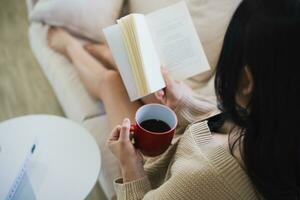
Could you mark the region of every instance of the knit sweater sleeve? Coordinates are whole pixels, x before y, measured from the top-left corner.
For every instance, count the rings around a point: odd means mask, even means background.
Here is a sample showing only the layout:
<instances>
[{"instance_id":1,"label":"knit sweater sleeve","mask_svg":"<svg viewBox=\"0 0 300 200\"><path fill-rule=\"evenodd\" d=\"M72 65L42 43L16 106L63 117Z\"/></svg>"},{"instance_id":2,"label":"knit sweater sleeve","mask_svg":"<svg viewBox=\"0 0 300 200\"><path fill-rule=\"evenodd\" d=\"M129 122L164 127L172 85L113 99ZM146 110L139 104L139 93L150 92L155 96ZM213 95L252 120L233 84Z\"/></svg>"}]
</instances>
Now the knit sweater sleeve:
<instances>
[{"instance_id":1,"label":"knit sweater sleeve","mask_svg":"<svg viewBox=\"0 0 300 200\"><path fill-rule=\"evenodd\" d=\"M173 176L159 187L155 189L151 189L150 183L147 177L145 177L139 180L123 184L119 183L115 183L115 187L117 194L118 200L148 200L152 199L163 200L170 200L179 199L183 200L194 199L205 200L209 199L220 200L229 200L240 199L239 195L236 194L234 190L227 186L217 174L212 170L208 167L200 170L196 169L188 168Z\"/></svg>"},{"instance_id":2,"label":"knit sweater sleeve","mask_svg":"<svg viewBox=\"0 0 300 200\"><path fill-rule=\"evenodd\" d=\"M181 139L181 143L178 144L177 151L183 157L179 160L177 156L177 162L175 157L169 167L170 176L160 185L156 187L152 185L148 176L142 178L131 182L122 183L122 179L118 179L114 184L116 193L119 200L148 200L152 199L163 200L172 200L177 199L186 200L194 199L205 200L209 199L220 200L237 200L241 199L250 200L256 199L252 186L245 173L233 157L222 147L215 143L208 143L210 137L210 133L204 123L196 123L189 128ZM198 147L203 147L202 150Z\"/></svg>"},{"instance_id":3,"label":"knit sweater sleeve","mask_svg":"<svg viewBox=\"0 0 300 200\"><path fill-rule=\"evenodd\" d=\"M177 106L174 110L177 116L178 120L178 125L177 132L183 132L187 126L193 122L204 119L215 114L219 113L219 110L217 109L217 105L216 101L208 97L198 94L194 93L190 95L186 95L181 98Z\"/></svg>"}]
</instances>

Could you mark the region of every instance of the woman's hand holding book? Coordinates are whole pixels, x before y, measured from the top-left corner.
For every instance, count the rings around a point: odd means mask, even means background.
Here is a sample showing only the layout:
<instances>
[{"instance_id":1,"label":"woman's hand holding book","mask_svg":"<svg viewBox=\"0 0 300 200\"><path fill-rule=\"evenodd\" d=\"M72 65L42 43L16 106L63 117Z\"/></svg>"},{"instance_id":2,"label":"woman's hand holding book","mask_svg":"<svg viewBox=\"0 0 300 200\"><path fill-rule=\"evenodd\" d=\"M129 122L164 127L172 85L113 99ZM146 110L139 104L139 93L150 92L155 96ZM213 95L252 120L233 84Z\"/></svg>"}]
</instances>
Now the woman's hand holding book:
<instances>
[{"instance_id":1,"label":"woman's hand holding book","mask_svg":"<svg viewBox=\"0 0 300 200\"><path fill-rule=\"evenodd\" d=\"M179 102L181 98L185 95L190 95L192 92L191 88L185 84L183 82L174 80L171 76L166 68L162 67L161 71L166 84L166 87L163 89L156 92L155 93L156 98L163 104L171 108L171 109L175 109Z\"/></svg>"}]
</instances>

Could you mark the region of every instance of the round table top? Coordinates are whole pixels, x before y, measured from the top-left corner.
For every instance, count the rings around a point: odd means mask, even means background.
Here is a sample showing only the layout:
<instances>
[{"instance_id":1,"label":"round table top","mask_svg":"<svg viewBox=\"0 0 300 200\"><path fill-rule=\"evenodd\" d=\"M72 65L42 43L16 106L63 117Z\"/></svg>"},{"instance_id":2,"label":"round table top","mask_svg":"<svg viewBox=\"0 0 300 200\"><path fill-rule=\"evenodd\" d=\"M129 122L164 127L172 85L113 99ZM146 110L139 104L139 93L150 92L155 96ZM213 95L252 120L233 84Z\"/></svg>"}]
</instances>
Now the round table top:
<instances>
[{"instance_id":1,"label":"round table top","mask_svg":"<svg viewBox=\"0 0 300 200\"><path fill-rule=\"evenodd\" d=\"M60 117L47 115L31 115L8 120L0 124L0 141L2 137L11 137L12 141L17 140L22 141L22 138L32 137L37 143L37 147L28 168L27 175L36 199L50 200L71 199L73 200L86 198L89 193L95 184L99 174L101 163L101 159L99 149L95 141L88 131L81 126L68 119Z\"/></svg>"}]
</instances>

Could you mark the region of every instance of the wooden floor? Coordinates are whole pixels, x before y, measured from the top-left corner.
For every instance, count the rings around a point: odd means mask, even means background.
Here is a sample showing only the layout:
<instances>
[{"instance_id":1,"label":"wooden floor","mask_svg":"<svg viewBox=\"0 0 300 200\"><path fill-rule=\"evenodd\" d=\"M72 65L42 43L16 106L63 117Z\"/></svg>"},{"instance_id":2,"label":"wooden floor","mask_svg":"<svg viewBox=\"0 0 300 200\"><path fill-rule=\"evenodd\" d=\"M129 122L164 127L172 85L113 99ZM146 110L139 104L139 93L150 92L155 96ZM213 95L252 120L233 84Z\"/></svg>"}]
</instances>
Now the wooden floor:
<instances>
[{"instance_id":1,"label":"wooden floor","mask_svg":"<svg viewBox=\"0 0 300 200\"><path fill-rule=\"evenodd\" d=\"M62 116L64 115L62 110L49 84L34 57L29 47L28 38L27 34L28 30L27 10L26 9L25 0L0 0L0 122L18 116L30 114L52 114ZM99 186L97 184L87 199L90 200L96 200L105 199Z\"/></svg>"},{"instance_id":2,"label":"wooden floor","mask_svg":"<svg viewBox=\"0 0 300 200\"><path fill-rule=\"evenodd\" d=\"M25 4L25 0L0 0L0 121L17 116L36 113L43 113L59 115L63 115L62 110L56 99L50 86L37 63L29 47L28 40L28 26L26 5Z\"/></svg>"}]
</instances>

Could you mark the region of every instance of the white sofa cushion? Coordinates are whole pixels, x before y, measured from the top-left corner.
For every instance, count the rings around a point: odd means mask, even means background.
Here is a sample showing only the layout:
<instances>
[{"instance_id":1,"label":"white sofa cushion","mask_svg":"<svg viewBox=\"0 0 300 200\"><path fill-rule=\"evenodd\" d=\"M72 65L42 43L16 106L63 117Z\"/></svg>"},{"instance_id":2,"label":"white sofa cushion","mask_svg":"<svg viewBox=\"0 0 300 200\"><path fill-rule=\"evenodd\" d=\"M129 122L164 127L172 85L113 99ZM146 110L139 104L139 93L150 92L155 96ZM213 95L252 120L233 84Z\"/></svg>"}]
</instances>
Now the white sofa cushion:
<instances>
[{"instance_id":1,"label":"white sofa cushion","mask_svg":"<svg viewBox=\"0 0 300 200\"><path fill-rule=\"evenodd\" d=\"M239 4L241 0L185 0L187 4L200 39L209 62L212 69L210 72L194 77L193 79L197 80L199 84L205 84L207 80L213 76L215 68L217 64L225 33L229 22L236 8ZM173 4L183 0L163 0L165 1L157 0L129 0L129 6L130 12L144 13L148 13L157 9Z\"/></svg>"},{"instance_id":2,"label":"white sofa cushion","mask_svg":"<svg viewBox=\"0 0 300 200\"><path fill-rule=\"evenodd\" d=\"M35 6L30 14L31 21L45 22L45 23L56 26L62 26L80 35L96 41L104 41L102 29L110 25L115 23L115 20L119 17L120 11L124 0L56 0L39 0Z\"/></svg>"},{"instance_id":3,"label":"white sofa cushion","mask_svg":"<svg viewBox=\"0 0 300 200\"><path fill-rule=\"evenodd\" d=\"M29 30L29 41L33 52L50 83L67 117L68 117L78 122L81 122L85 119L95 116L100 115L104 113L103 105L99 102L92 98L87 92L80 80L78 75L74 69L74 67L65 57L49 48L47 42L47 38L48 26L40 23L31 23Z\"/></svg>"},{"instance_id":4,"label":"white sofa cushion","mask_svg":"<svg viewBox=\"0 0 300 200\"><path fill-rule=\"evenodd\" d=\"M28 16L28 18L33 8L37 2L39 0L26 0L26 3Z\"/></svg>"},{"instance_id":5,"label":"white sofa cushion","mask_svg":"<svg viewBox=\"0 0 300 200\"><path fill-rule=\"evenodd\" d=\"M100 173L99 178L99 182L104 192L108 198L108 199L112 199L113 196L115 196L115 193L113 185L113 180L121 176L120 170L119 169L119 165L117 160L107 147L105 144L107 139L110 132L110 129L108 125L109 123L106 116L104 114L103 116L95 117L96 118L86 120L83 124L90 132L93 135L97 142L100 148L101 152L102 164Z\"/></svg>"}]
</instances>

